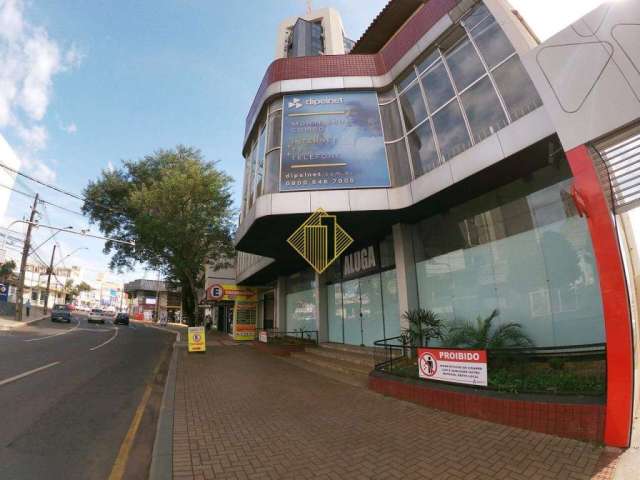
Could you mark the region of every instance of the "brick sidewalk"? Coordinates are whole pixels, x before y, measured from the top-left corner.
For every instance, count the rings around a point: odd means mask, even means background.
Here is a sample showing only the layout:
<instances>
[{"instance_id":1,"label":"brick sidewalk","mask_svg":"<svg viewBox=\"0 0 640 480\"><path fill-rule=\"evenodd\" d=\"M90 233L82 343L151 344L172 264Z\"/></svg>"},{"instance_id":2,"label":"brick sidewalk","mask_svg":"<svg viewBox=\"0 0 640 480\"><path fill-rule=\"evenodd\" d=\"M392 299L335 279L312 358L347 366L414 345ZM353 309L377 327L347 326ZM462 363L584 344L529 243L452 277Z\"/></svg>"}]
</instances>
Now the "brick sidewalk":
<instances>
[{"instance_id":1,"label":"brick sidewalk","mask_svg":"<svg viewBox=\"0 0 640 480\"><path fill-rule=\"evenodd\" d=\"M187 354L183 348L179 349L175 407L173 474L175 479L297 479L323 478L332 479L596 479L603 480L610 477L610 465L616 455L601 455L604 449L593 445L466 418L386 397L313 374L244 345L212 347L206 354Z\"/></svg>"}]
</instances>

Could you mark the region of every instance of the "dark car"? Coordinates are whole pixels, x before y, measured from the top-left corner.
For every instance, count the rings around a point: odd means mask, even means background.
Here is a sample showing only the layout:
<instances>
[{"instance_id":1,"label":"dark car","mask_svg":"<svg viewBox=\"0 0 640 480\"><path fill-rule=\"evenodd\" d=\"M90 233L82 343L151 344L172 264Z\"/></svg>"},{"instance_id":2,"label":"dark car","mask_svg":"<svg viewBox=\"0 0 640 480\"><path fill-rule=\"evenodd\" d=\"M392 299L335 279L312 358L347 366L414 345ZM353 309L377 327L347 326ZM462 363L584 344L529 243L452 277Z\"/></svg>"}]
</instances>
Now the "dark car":
<instances>
[{"instance_id":1,"label":"dark car","mask_svg":"<svg viewBox=\"0 0 640 480\"><path fill-rule=\"evenodd\" d=\"M51 314L51 321L54 322L60 321L70 323L72 316L71 310L68 305L62 304L55 304L52 309Z\"/></svg>"},{"instance_id":2,"label":"dark car","mask_svg":"<svg viewBox=\"0 0 640 480\"><path fill-rule=\"evenodd\" d=\"M129 325L129 315L126 313L118 313L113 321L113 324L116 325L116 324Z\"/></svg>"}]
</instances>

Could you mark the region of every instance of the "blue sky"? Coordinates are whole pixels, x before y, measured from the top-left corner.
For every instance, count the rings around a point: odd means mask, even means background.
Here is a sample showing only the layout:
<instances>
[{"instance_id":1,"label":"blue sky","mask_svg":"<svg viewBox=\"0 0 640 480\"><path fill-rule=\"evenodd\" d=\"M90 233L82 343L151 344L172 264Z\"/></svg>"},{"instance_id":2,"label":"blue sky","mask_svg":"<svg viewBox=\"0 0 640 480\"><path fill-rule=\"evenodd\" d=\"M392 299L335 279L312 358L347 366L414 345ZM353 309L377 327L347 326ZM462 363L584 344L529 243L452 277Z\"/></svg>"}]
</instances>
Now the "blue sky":
<instances>
[{"instance_id":1,"label":"blue sky","mask_svg":"<svg viewBox=\"0 0 640 480\"><path fill-rule=\"evenodd\" d=\"M265 70L273 58L277 24L285 17L305 13L305 0L246 0L238 3L215 0L92 1L80 0L0 0L0 63L6 67L0 74L0 132L18 153L25 172L75 192L80 192L89 179L97 179L102 169L119 166L122 159L136 159L155 150L185 144L200 148L208 160L220 160L220 166L236 179L236 199L240 194L243 164L241 154L244 118ZM328 3L313 2L316 9L330 4L341 12L347 35L356 40L388 0L334 0ZM105 270L108 259L101 254L102 242L61 233L58 238L64 255L79 247L87 247L66 264L81 264L90 272ZM86 219L48 206L40 222L63 226L86 227ZM28 192L40 192L46 199L79 210L81 203L29 182L19 181L15 187ZM558 29L535 18L551 0L530 1L516 0L512 2L525 13L533 26ZM30 199L13 193L4 226L27 213ZM42 258L49 258L51 242L39 250ZM42 227L35 235L36 241L49 235ZM597 0L566 1L566 5L592 3ZM143 273L139 271L125 275L129 279ZM569 14L577 15L575 5Z\"/></svg>"}]
</instances>

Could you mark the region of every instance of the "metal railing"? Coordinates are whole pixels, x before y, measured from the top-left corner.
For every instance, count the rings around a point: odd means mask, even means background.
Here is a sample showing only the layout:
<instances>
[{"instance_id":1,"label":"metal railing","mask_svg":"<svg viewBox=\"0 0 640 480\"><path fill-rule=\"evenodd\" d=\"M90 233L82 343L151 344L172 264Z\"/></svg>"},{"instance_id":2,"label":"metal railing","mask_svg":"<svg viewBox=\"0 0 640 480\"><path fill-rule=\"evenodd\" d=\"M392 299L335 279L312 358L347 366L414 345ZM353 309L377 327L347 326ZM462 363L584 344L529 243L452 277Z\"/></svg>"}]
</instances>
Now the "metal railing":
<instances>
[{"instance_id":1,"label":"metal railing","mask_svg":"<svg viewBox=\"0 0 640 480\"><path fill-rule=\"evenodd\" d=\"M289 340L298 343L312 342L318 345L319 341L319 330L304 330L282 331L276 328L272 329L266 329L268 339Z\"/></svg>"},{"instance_id":2,"label":"metal railing","mask_svg":"<svg viewBox=\"0 0 640 480\"><path fill-rule=\"evenodd\" d=\"M487 351L489 374L498 369L502 369L516 365L539 365L546 364L554 368L558 366L563 367L564 363L571 363L578 366L572 371L582 371L600 378L606 383L606 343L593 343L576 345L543 347L528 347L489 349ZM403 335L379 340L374 342L374 369L389 374L413 378L419 378L417 371L417 349L429 347L411 345ZM490 384L489 387L472 386L468 388L493 389ZM525 376L526 369L522 369L521 375Z\"/></svg>"}]
</instances>

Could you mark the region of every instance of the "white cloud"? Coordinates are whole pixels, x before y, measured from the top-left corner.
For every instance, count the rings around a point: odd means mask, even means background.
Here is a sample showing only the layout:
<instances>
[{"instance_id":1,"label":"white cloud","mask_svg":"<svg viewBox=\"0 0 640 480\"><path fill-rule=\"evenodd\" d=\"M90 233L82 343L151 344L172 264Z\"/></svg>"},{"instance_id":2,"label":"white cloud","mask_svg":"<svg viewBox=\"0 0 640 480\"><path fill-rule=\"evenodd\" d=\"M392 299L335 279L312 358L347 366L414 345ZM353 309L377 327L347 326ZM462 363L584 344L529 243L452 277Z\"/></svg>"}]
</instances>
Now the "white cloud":
<instances>
[{"instance_id":1,"label":"white cloud","mask_svg":"<svg viewBox=\"0 0 640 480\"><path fill-rule=\"evenodd\" d=\"M25 17L26 0L0 0L0 129L11 129L24 144L15 147L22 152L25 166L31 173L39 172L51 178L54 171L41 161L34 159L34 153L47 147L48 132L42 122L45 117L51 100L53 79L55 75L75 67L80 64L84 56L74 44L66 49L61 48L43 27L34 24ZM77 131L76 125L72 123L63 128L69 133Z\"/></svg>"},{"instance_id":2,"label":"white cloud","mask_svg":"<svg viewBox=\"0 0 640 480\"><path fill-rule=\"evenodd\" d=\"M115 170L115 168L112 162L110 161L108 161L107 167L107 171L110 172L114 172Z\"/></svg>"},{"instance_id":3,"label":"white cloud","mask_svg":"<svg viewBox=\"0 0 640 480\"><path fill-rule=\"evenodd\" d=\"M74 122L71 123L67 125L61 125L61 129L66 132L70 134L75 134L77 131L77 126Z\"/></svg>"}]
</instances>

